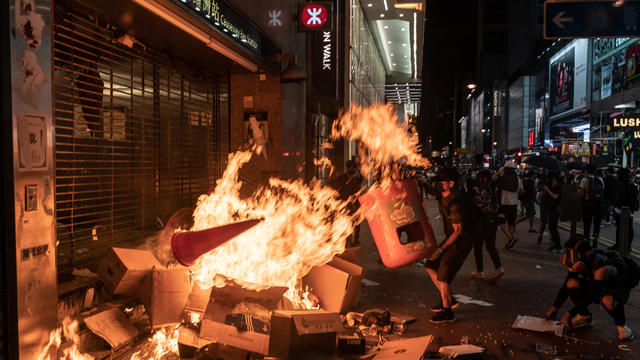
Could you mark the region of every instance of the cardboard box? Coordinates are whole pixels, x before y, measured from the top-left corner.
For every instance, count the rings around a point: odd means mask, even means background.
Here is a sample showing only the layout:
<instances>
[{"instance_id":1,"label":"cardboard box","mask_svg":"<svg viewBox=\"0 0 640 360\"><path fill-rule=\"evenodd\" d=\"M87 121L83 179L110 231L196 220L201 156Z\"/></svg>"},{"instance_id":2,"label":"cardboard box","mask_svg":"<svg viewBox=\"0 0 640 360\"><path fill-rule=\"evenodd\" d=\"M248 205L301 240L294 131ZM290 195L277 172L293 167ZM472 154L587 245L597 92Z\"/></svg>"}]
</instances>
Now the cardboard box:
<instances>
[{"instance_id":1,"label":"cardboard box","mask_svg":"<svg viewBox=\"0 0 640 360\"><path fill-rule=\"evenodd\" d=\"M275 309L287 288L273 288L258 292L234 286L227 286L223 288L214 288L212 292L211 301L209 302L201 324L200 337L211 340L221 344L227 345L265 355L269 355L270 339L270 335L257 332L247 331L241 331L231 325L225 324L226 316L232 314L233 309L238 302L252 302L260 304L270 310Z\"/></svg>"},{"instance_id":2,"label":"cardboard box","mask_svg":"<svg viewBox=\"0 0 640 360\"><path fill-rule=\"evenodd\" d=\"M138 331L118 308L112 308L85 318L84 322L87 327L92 332L105 340L110 345L112 349L116 349L123 345L133 340L139 333Z\"/></svg>"},{"instance_id":3,"label":"cardboard box","mask_svg":"<svg viewBox=\"0 0 640 360\"><path fill-rule=\"evenodd\" d=\"M360 286L362 279L362 267L336 256L330 263L319 267L314 267L304 279L304 282L310 287L311 291L319 298L322 309L328 311L341 313L345 312L355 305Z\"/></svg>"},{"instance_id":4,"label":"cardboard box","mask_svg":"<svg viewBox=\"0 0 640 360\"><path fill-rule=\"evenodd\" d=\"M205 312L211 296L212 288L204 289L200 288L199 284L195 283L194 282L185 307L185 321L188 323L196 324L200 322Z\"/></svg>"},{"instance_id":5,"label":"cardboard box","mask_svg":"<svg viewBox=\"0 0 640 360\"><path fill-rule=\"evenodd\" d=\"M337 344L337 354L342 355L362 355L366 353L366 339L361 333L357 332L353 332L346 334L339 334Z\"/></svg>"},{"instance_id":6,"label":"cardboard box","mask_svg":"<svg viewBox=\"0 0 640 360\"><path fill-rule=\"evenodd\" d=\"M181 323L184 318L184 312L191 290L191 283L188 269L180 267L171 269L155 268L148 275L145 279L143 284L140 288L141 292L140 296L150 318L152 328L174 325Z\"/></svg>"},{"instance_id":7,"label":"cardboard box","mask_svg":"<svg viewBox=\"0 0 640 360\"><path fill-rule=\"evenodd\" d=\"M340 254L336 256L345 260L358 265L362 265L361 260L361 248L362 247L358 246L357 247L353 247L345 248L344 253Z\"/></svg>"},{"instance_id":8,"label":"cardboard box","mask_svg":"<svg viewBox=\"0 0 640 360\"><path fill-rule=\"evenodd\" d=\"M374 359L381 360L421 360L429 345L433 342L434 338L432 335L386 342L375 356Z\"/></svg>"},{"instance_id":9,"label":"cardboard box","mask_svg":"<svg viewBox=\"0 0 640 360\"><path fill-rule=\"evenodd\" d=\"M343 330L338 312L331 312L319 310L305 310L303 311L274 311L271 320L271 337L269 343L269 347L270 355L280 358L299 357L311 354L331 354L335 352L337 332Z\"/></svg>"},{"instance_id":10,"label":"cardboard box","mask_svg":"<svg viewBox=\"0 0 640 360\"><path fill-rule=\"evenodd\" d=\"M107 287L113 294L132 295L137 295L141 283L153 267L163 267L152 253L146 250L142 250L119 248L112 248L100 262L97 271L100 276Z\"/></svg>"},{"instance_id":11,"label":"cardboard box","mask_svg":"<svg viewBox=\"0 0 640 360\"><path fill-rule=\"evenodd\" d=\"M212 341L204 339L199 336L197 331L183 326L179 330L178 344L180 356L180 359L195 359L196 354L197 350L213 342Z\"/></svg>"}]
</instances>

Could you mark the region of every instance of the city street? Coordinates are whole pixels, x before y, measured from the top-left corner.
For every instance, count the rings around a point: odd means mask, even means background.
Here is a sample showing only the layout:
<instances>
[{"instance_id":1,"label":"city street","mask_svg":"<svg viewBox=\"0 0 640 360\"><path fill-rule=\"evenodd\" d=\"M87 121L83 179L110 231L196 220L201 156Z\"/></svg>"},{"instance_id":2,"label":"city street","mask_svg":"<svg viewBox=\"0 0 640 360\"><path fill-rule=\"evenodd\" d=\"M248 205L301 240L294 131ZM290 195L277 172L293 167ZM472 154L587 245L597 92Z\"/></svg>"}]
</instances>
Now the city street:
<instances>
[{"instance_id":1,"label":"city street","mask_svg":"<svg viewBox=\"0 0 640 360\"><path fill-rule=\"evenodd\" d=\"M438 293L422 268L415 264L397 269L387 269L377 261L377 253L365 222L361 237L365 267L365 278L378 282L383 285L362 288L362 300L356 309L360 310L381 307L417 317L419 321L409 326L407 336L435 335L438 346L460 344L463 338L468 338L469 343L484 347L492 359L617 359L638 359L640 350L636 341L626 342L631 351L620 350L615 326L608 314L594 305L589 306L595 322L595 327L580 329L566 337L561 337L510 328L518 314L542 317L551 305L566 274L565 268L559 261L560 255L547 253L546 248L551 244L546 240L540 245L536 244L537 234L527 233L525 223L519 225L520 240L513 251L505 250L505 236L498 230L498 247L506 274L495 285L469 276L476 269L472 252L452 284L453 294L463 295L493 304L489 308L472 304L461 304L454 312L458 321L450 324L440 325L429 324L428 319L434 314L427 308L438 301ZM627 322L634 329L640 329L640 291L635 288L626 307ZM443 233L435 200L426 200L427 210L438 239L442 239ZM558 354L554 356L536 353L536 344L549 345L556 348ZM485 273L490 274L493 270L489 257L485 254ZM559 312L560 317L569 307L569 300ZM561 231L561 237L564 242L568 236L568 231Z\"/></svg>"}]
</instances>

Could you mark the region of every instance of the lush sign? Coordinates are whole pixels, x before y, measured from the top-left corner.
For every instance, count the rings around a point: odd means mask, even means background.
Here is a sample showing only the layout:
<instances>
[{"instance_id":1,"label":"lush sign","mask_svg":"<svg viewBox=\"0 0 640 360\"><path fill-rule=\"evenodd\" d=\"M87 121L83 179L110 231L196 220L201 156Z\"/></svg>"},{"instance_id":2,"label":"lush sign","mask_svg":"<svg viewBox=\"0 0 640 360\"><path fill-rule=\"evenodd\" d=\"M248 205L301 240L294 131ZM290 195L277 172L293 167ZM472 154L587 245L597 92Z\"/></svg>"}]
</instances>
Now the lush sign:
<instances>
[{"instance_id":1,"label":"lush sign","mask_svg":"<svg viewBox=\"0 0 640 360\"><path fill-rule=\"evenodd\" d=\"M617 116L612 119L612 127L615 129L637 128L640 127L640 114L631 114L629 115L623 115Z\"/></svg>"}]
</instances>

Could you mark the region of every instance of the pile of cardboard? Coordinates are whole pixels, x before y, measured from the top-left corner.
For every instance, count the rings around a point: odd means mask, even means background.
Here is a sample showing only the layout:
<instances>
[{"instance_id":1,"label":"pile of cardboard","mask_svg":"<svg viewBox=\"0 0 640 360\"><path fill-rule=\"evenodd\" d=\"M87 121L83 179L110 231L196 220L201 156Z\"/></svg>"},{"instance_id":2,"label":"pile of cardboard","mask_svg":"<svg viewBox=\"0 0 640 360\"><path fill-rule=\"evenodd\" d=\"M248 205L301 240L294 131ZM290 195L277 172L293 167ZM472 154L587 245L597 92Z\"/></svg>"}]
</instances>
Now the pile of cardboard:
<instances>
[{"instance_id":1,"label":"pile of cardboard","mask_svg":"<svg viewBox=\"0 0 640 360\"><path fill-rule=\"evenodd\" d=\"M99 265L98 272L109 291L115 295L137 299L144 305L151 329L180 325L179 344L182 358L194 357L196 350L213 342L268 356L283 358L299 356L311 353L335 353L337 334L343 329L339 314L348 310L356 303L362 278L362 268L355 263L357 249L348 249L344 254L325 265L313 268L303 281L319 299L322 310L295 311L283 296L287 288L272 288L261 291L253 291L231 285L222 288L202 289L190 280L189 269L182 267L164 268L150 251L119 248L113 248ZM109 309L96 318L84 320L93 332L106 340L114 348L133 340L139 333L129 322L119 309Z\"/></svg>"}]
</instances>

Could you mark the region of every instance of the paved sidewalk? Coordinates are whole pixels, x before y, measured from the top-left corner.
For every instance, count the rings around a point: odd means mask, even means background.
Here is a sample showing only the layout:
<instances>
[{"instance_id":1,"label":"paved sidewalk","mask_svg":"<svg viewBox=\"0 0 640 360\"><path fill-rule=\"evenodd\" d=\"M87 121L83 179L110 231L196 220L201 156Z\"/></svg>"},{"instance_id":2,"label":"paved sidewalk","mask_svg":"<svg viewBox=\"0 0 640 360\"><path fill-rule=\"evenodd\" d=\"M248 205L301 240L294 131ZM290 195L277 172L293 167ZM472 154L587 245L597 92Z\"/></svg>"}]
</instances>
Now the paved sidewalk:
<instances>
[{"instance_id":1,"label":"paved sidewalk","mask_svg":"<svg viewBox=\"0 0 640 360\"><path fill-rule=\"evenodd\" d=\"M638 288L634 289L626 309L628 323L634 330L638 340L623 343L631 348L630 352L619 349L616 329L611 318L595 305L591 306L596 327L571 334L575 339L511 329L517 315L543 316L551 305L567 271L559 262L560 255L546 253L550 244L548 238L540 245L536 244L537 234L526 232L527 226L524 222L518 227L520 240L513 251L504 249L505 237L498 229L498 246L506 274L496 285L468 276L475 268L473 254L470 254L452 285L453 292L490 303L494 306L486 307L462 303L455 311L457 322L444 325L432 325L427 320L434 314L427 308L438 301L439 295L423 269L415 264L395 269L388 269L381 264L366 222L362 224L361 239L365 272L365 278L381 283L381 286L363 287L362 299L356 309L361 310L377 307L387 308L393 311L410 314L420 319L410 326L408 336L431 334L435 336L439 345L459 344L462 337L468 337L470 343L487 348L490 359L598 359L603 358L640 359L640 298ZM437 202L429 199L426 203L428 213L439 241L443 239L442 223L438 216ZM536 344L556 345L558 352L555 357L536 353ZM490 274L493 270L491 261L485 251L485 273ZM568 301L560 312L560 318L570 305ZM568 233L561 233L562 241L566 240Z\"/></svg>"}]
</instances>

